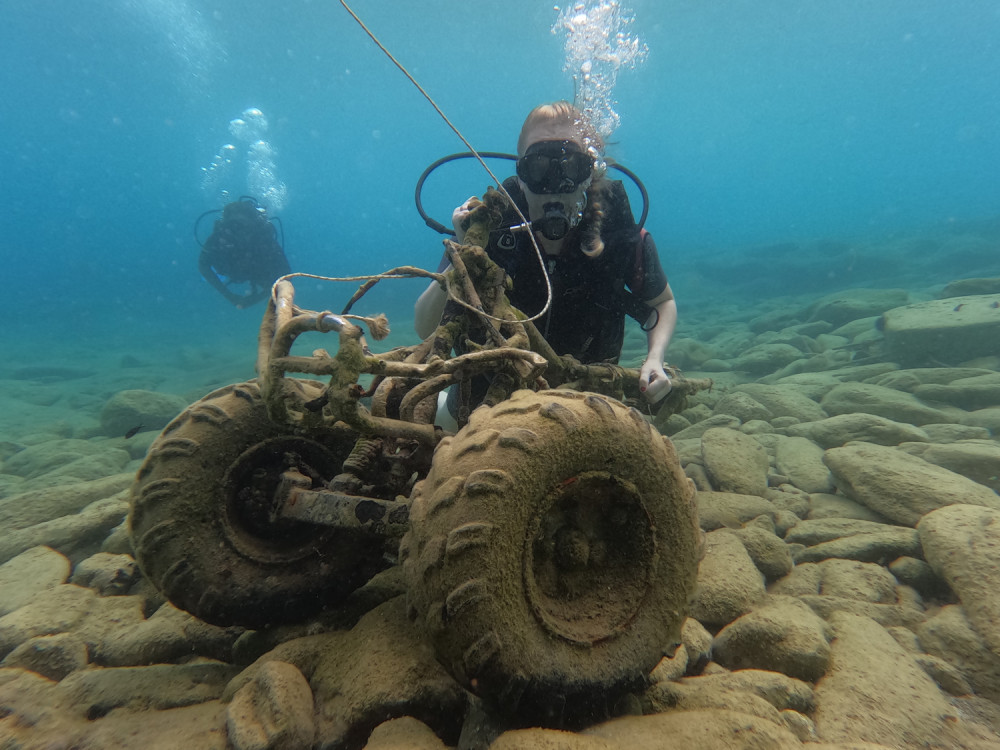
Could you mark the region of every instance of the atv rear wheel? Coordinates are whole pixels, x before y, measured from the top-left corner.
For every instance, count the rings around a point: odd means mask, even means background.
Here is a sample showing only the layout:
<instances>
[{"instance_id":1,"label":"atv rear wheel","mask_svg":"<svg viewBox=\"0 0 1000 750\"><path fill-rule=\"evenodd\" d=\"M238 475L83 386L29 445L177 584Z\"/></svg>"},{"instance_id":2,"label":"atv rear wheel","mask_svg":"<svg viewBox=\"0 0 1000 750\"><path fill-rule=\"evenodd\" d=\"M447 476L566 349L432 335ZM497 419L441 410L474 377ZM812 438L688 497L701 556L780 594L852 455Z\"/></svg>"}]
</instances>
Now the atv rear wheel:
<instances>
[{"instance_id":1,"label":"atv rear wheel","mask_svg":"<svg viewBox=\"0 0 1000 750\"><path fill-rule=\"evenodd\" d=\"M463 431L439 444L429 476L413 489L409 531L400 548L410 599L409 615L427 630L439 659L455 678L494 708L524 723L570 726L602 719L624 691L642 687L650 671L677 640L694 586L701 545L691 483L683 473L671 444L652 429L639 413L601 395L567 391L519 392L492 409L479 408Z\"/></svg>"},{"instance_id":2,"label":"atv rear wheel","mask_svg":"<svg viewBox=\"0 0 1000 750\"><path fill-rule=\"evenodd\" d=\"M195 402L170 423L152 445L132 487L129 526L138 563L146 576L173 604L203 620L218 625L240 625L252 628L299 621L339 602L386 565L382 545L356 534L302 522L270 518L269 504L281 472L292 465L313 478L315 487L338 473L356 438L349 430L328 430L322 435L299 436L270 422L256 381L224 387ZM306 402L321 392L320 382L292 381Z\"/></svg>"}]
</instances>

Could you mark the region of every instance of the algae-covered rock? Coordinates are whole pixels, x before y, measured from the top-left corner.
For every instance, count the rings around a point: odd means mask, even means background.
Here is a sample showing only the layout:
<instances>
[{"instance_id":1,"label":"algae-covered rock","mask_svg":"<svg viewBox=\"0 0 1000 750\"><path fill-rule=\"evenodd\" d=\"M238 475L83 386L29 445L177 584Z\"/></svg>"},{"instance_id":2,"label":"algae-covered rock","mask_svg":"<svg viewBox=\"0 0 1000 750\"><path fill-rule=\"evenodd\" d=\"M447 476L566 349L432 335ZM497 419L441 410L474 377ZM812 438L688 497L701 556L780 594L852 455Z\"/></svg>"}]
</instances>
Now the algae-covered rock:
<instances>
[{"instance_id":1,"label":"algae-covered rock","mask_svg":"<svg viewBox=\"0 0 1000 750\"><path fill-rule=\"evenodd\" d=\"M962 606L950 605L942 608L917 626L915 630L922 648L932 655L938 656L957 668L970 683L978 694L995 702L1000 702L1000 654L994 653L979 634L974 630L966 616Z\"/></svg>"},{"instance_id":2,"label":"algae-covered rock","mask_svg":"<svg viewBox=\"0 0 1000 750\"><path fill-rule=\"evenodd\" d=\"M878 531L852 535L821 543L797 552L794 557L796 563L812 562L834 558L842 558L856 561L881 563L902 556L920 555L920 543L915 529L890 526L886 526Z\"/></svg>"},{"instance_id":3,"label":"algae-covered rock","mask_svg":"<svg viewBox=\"0 0 1000 750\"><path fill-rule=\"evenodd\" d=\"M769 582L780 578L790 572L793 566L793 561L789 546L772 531L751 524L743 528L731 530L733 534L739 538L756 566Z\"/></svg>"},{"instance_id":4,"label":"algae-covered rock","mask_svg":"<svg viewBox=\"0 0 1000 750\"><path fill-rule=\"evenodd\" d=\"M760 496L725 492L699 491L696 497L700 525L703 530L710 531L725 527L735 528L752 519L762 515L773 517L777 509L771 501Z\"/></svg>"},{"instance_id":5,"label":"algae-covered rock","mask_svg":"<svg viewBox=\"0 0 1000 750\"><path fill-rule=\"evenodd\" d=\"M969 620L994 653L1000 654L1000 510L969 505L953 505L927 514L917 526L927 561L938 575L942 577L957 594Z\"/></svg>"},{"instance_id":6,"label":"algae-covered rock","mask_svg":"<svg viewBox=\"0 0 1000 750\"><path fill-rule=\"evenodd\" d=\"M773 372L801 358L803 354L800 350L788 344L779 342L760 344L748 349L732 362L734 369L759 375Z\"/></svg>"},{"instance_id":7,"label":"algae-covered rock","mask_svg":"<svg viewBox=\"0 0 1000 750\"><path fill-rule=\"evenodd\" d=\"M926 431L911 424L894 421L885 417L862 412L841 414L812 422L800 423L784 428L786 435L807 438L825 448L837 447L852 441L861 441L883 445L897 445L903 442L928 440Z\"/></svg>"},{"instance_id":8,"label":"algae-covered rock","mask_svg":"<svg viewBox=\"0 0 1000 750\"><path fill-rule=\"evenodd\" d=\"M721 414L730 415L737 418L744 423L756 420L768 421L774 416L767 408L747 394L739 391L732 391L722 396L713 408L713 414Z\"/></svg>"},{"instance_id":9,"label":"algae-covered rock","mask_svg":"<svg viewBox=\"0 0 1000 750\"><path fill-rule=\"evenodd\" d=\"M963 409L970 410L1000 406L1000 375L995 374L986 378L966 379L947 384L930 384L918 386L914 391L915 395L924 400L946 403Z\"/></svg>"},{"instance_id":10,"label":"algae-covered rock","mask_svg":"<svg viewBox=\"0 0 1000 750\"><path fill-rule=\"evenodd\" d=\"M697 591L691 605L690 615L708 627L725 625L753 608L765 595L764 579L738 538L727 530L717 530L706 535L704 556L699 566Z\"/></svg>"},{"instance_id":11,"label":"algae-covered rock","mask_svg":"<svg viewBox=\"0 0 1000 750\"><path fill-rule=\"evenodd\" d=\"M809 520L815 520L831 518L856 519L888 524L888 519L864 505L839 494L814 493L809 495L809 505L805 518Z\"/></svg>"},{"instance_id":12,"label":"algae-covered rock","mask_svg":"<svg viewBox=\"0 0 1000 750\"><path fill-rule=\"evenodd\" d=\"M953 414L926 404L911 394L893 389L866 383L844 383L829 391L820 402L824 410L831 415L839 415L860 412L877 415L898 422L916 425L956 421Z\"/></svg>"},{"instance_id":13,"label":"algae-covered rock","mask_svg":"<svg viewBox=\"0 0 1000 750\"><path fill-rule=\"evenodd\" d=\"M838 486L845 494L899 524L915 526L923 515L944 506L963 503L1000 509L1000 497L989 488L965 477L894 448L860 443L827 450L824 459L834 475Z\"/></svg>"},{"instance_id":14,"label":"algae-covered rock","mask_svg":"<svg viewBox=\"0 0 1000 750\"><path fill-rule=\"evenodd\" d=\"M828 626L806 605L791 597L774 596L728 625L716 637L713 652L717 661L730 669L754 668L776 671L801 680L817 681L826 670L830 656L829 642L831 634Z\"/></svg>"},{"instance_id":15,"label":"algae-covered rock","mask_svg":"<svg viewBox=\"0 0 1000 750\"><path fill-rule=\"evenodd\" d=\"M7 532L32 526L78 512L95 501L111 497L131 486L134 476L130 473L117 473L111 476L57 488L53 487L28 491L0 499L0 528Z\"/></svg>"},{"instance_id":16,"label":"algae-covered rock","mask_svg":"<svg viewBox=\"0 0 1000 750\"><path fill-rule=\"evenodd\" d=\"M773 385L757 383L748 383L737 386L734 390L746 393L764 406L776 417L793 417L804 422L826 418L828 415L818 403L802 393L801 389L791 385Z\"/></svg>"},{"instance_id":17,"label":"algae-covered rock","mask_svg":"<svg viewBox=\"0 0 1000 750\"><path fill-rule=\"evenodd\" d=\"M70 573L70 561L62 554L48 547L38 546L25 551L0 566L0 616L6 615L29 603L41 593L65 583Z\"/></svg>"},{"instance_id":18,"label":"algae-covered rock","mask_svg":"<svg viewBox=\"0 0 1000 750\"><path fill-rule=\"evenodd\" d=\"M996 354L1000 333L1000 294L983 294L928 301L889 310L883 314L883 329L887 356L903 366L938 365L956 365L975 358Z\"/></svg>"},{"instance_id":19,"label":"algae-covered rock","mask_svg":"<svg viewBox=\"0 0 1000 750\"><path fill-rule=\"evenodd\" d=\"M268 662L278 660L294 665L305 675L317 705L324 707L316 716L317 728L316 743L324 747L358 747L377 725L390 718L409 715L426 723L442 736L456 736L466 707L466 694L447 674L435 659L430 645L406 618L404 597L398 597L370 611L349 631L332 632L288 641L262 657L236 678L227 688L226 697L234 695L258 675Z\"/></svg>"},{"instance_id":20,"label":"algae-covered rock","mask_svg":"<svg viewBox=\"0 0 1000 750\"><path fill-rule=\"evenodd\" d=\"M833 490L832 476L823 461L823 449L812 440L802 437L781 437L777 443L775 455L775 467L778 473L788 478L791 484L807 493L824 493Z\"/></svg>"},{"instance_id":21,"label":"algae-covered rock","mask_svg":"<svg viewBox=\"0 0 1000 750\"><path fill-rule=\"evenodd\" d=\"M108 400L101 411L100 420L103 433L110 436L121 436L138 427L148 430L160 429L188 406L187 401L179 396L144 390L125 390L117 393Z\"/></svg>"},{"instance_id":22,"label":"algae-covered rock","mask_svg":"<svg viewBox=\"0 0 1000 750\"><path fill-rule=\"evenodd\" d=\"M963 440L944 444L909 444L900 447L926 461L967 477L1000 493L1000 443L989 440Z\"/></svg>"},{"instance_id":23,"label":"algae-covered rock","mask_svg":"<svg viewBox=\"0 0 1000 750\"><path fill-rule=\"evenodd\" d=\"M858 288L844 290L825 296L808 307L806 313L811 321L823 320L835 326L841 326L851 321L876 316L892 308L905 304L909 299L908 291L901 289L875 289Z\"/></svg>"},{"instance_id":24,"label":"algae-covered rock","mask_svg":"<svg viewBox=\"0 0 1000 750\"><path fill-rule=\"evenodd\" d=\"M939 294L939 298L947 298L974 295L983 295L1000 294L1000 276L990 278L970 278L953 281L947 284Z\"/></svg>"},{"instance_id":25,"label":"algae-covered rock","mask_svg":"<svg viewBox=\"0 0 1000 750\"><path fill-rule=\"evenodd\" d=\"M771 586L770 593L801 597L815 595L879 604L889 604L897 602L896 582L893 576L881 565L842 559L832 559L819 562L796 565L790 574Z\"/></svg>"},{"instance_id":26,"label":"algae-covered rock","mask_svg":"<svg viewBox=\"0 0 1000 750\"><path fill-rule=\"evenodd\" d=\"M86 480L98 479L112 473L117 473L130 459L127 453L102 443L78 439L62 439L42 442L28 447L12 456L4 462L4 472L31 479L56 471L67 473L67 466L94 456L100 456L109 452L125 454L117 463L117 471L109 465L105 471L94 476L77 476L69 472L70 476Z\"/></svg>"},{"instance_id":27,"label":"algae-covered rock","mask_svg":"<svg viewBox=\"0 0 1000 750\"><path fill-rule=\"evenodd\" d=\"M258 750L262 748L304 748L313 746L316 730L313 712L313 696L308 683L300 671L291 664L275 660L264 663L251 679L237 691L227 708L227 727L229 738L236 750Z\"/></svg>"},{"instance_id":28,"label":"algae-covered rock","mask_svg":"<svg viewBox=\"0 0 1000 750\"><path fill-rule=\"evenodd\" d=\"M586 730L584 736L605 739L615 748L648 748L663 747L663 738L668 738L672 746L680 748L699 748L703 750L721 750L735 748L765 747L774 750L791 750L802 746L788 729L769 720L733 710L706 710L674 711L646 716L632 716L616 719ZM579 750L596 749L601 746L581 745ZM745 742L734 746L734 737L745 738ZM506 748L526 748L524 744L505 745ZM554 747L549 744L535 747Z\"/></svg>"},{"instance_id":29,"label":"algae-covered rock","mask_svg":"<svg viewBox=\"0 0 1000 750\"><path fill-rule=\"evenodd\" d=\"M934 745L958 749L977 747L976 738L962 720L956 717L950 704L935 683L883 627L871 619L846 613L835 613L830 619L837 638L832 642L830 665L826 675L817 687L817 708L814 716L818 736L822 741L835 742L861 741L882 743L892 747L924 747Z\"/></svg>"},{"instance_id":30,"label":"algae-covered rock","mask_svg":"<svg viewBox=\"0 0 1000 750\"><path fill-rule=\"evenodd\" d=\"M736 430L725 428L714 428L706 431L702 436L702 451L703 463L714 488L720 491L733 493L763 496L767 489L768 456L762 445L752 437Z\"/></svg>"}]
</instances>

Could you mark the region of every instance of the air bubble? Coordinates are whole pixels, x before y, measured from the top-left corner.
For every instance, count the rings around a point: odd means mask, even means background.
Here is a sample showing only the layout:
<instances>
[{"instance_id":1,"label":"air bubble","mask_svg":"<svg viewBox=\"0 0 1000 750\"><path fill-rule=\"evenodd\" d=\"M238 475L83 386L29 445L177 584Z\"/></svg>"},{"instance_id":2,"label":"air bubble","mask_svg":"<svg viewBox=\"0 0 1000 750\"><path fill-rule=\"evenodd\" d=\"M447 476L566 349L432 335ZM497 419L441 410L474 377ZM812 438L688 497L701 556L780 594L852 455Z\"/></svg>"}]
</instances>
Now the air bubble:
<instances>
[{"instance_id":1,"label":"air bubble","mask_svg":"<svg viewBox=\"0 0 1000 750\"><path fill-rule=\"evenodd\" d=\"M229 122L229 131L236 141L247 144L244 158L246 170L244 185L234 184L240 182L232 164L239 158L238 147L233 144L224 144L208 168L202 168L202 189L209 198L228 203L232 194L249 194L270 210L277 211L283 208L287 199L287 186L277 178L276 151L265 138L269 126L266 116L258 107L248 107L239 116Z\"/></svg>"},{"instance_id":2,"label":"air bubble","mask_svg":"<svg viewBox=\"0 0 1000 750\"><path fill-rule=\"evenodd\" d=\"M573 75L576 82L576 104L588 117L602 137L607 139L620 123L620 116L615 109L614 89L619 70L634 68L646 58L649 49L638 37L627 32L626 27L634 21L634 16L624 13L619 3L614 0L589 0L561 11L558 19L552 28L552 33L565 33L565 55L563 69Z\"/></svg>"}]
</instances>

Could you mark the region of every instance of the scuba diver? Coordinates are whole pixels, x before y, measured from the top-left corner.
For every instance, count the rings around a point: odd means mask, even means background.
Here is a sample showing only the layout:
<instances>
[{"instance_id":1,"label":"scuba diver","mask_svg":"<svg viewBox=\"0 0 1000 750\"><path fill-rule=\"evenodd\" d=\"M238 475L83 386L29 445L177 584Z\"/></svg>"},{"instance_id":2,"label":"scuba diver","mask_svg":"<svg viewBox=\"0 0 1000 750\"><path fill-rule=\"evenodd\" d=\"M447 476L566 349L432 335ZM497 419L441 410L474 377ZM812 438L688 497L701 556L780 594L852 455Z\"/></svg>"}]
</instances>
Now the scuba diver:
<instances>
[{"instance_id":1,"label":"scuba diver","mask_svg":"<svg viewBox=\"0 0 1000 750\"><path fill-rule=\"evenodd\" d=\"M275 226L254 198L244 196L221 209L221 217L215 221L213 231L201 246L198 264L202 277L238 309L245 309L268 297L273 283L278 277L292 273ZM214 210L201 215L195 224L196 240L199 222Z\"/></svg>"},{"instance_id":2,"label":"scuba diver","mask_svg":"<svg viewBox=\"0 0 1000 750\"><path fill-rule=\"evenodd\" d=\"M508 293L510 303L530 317L542 310L547 300L545 273L551 281L552 297L550 309L534 324L558 355L571 355L584 364L618 361L623 343L625 314L637 319L647 335L647 354L640 370L640 390L649 403L661 400L672 388L662 360L677 323L677 306L651 236L636 223L622 181L606 178L602 139L584 114L566 101L536 106L525 119L518 142L516 173L502 184L530 222L524 226L512 207L503 216L503 229L492 232L486 252L507 273L513 283ZM434 332L447 301L447 292L435 282L422 293L415 306L415 328L422 339ZM461 244L470 204L468 200L452 213L456 239ZM546 269L541 269L528 232L534 232L544 256ZM450 268L445 260L440 271Z\"/></svg>"}]
</instances>

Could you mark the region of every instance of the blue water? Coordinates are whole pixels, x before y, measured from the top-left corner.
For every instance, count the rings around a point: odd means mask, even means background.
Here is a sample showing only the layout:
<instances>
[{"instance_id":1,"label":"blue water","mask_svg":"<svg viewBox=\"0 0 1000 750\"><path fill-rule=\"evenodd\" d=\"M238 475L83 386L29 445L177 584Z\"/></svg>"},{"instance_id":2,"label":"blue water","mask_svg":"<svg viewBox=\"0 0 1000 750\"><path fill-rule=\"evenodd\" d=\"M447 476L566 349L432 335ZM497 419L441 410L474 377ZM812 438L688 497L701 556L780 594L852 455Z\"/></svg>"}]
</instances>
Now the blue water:
<instances>
[{"instance_id":1,"label":"blue water","mask_svg":"<svg viewBox=\"0 0 1000 750\"><path fill-rule=\"evenodd\" d=\"M263 109L288 201L282 212L288 258L295 270L331 275L373 273L401 264L436 267L442 239L422 224L411 199L416 179L428 162L464 147L415 89L369 40L335 0L248 3L229 0L3 0L0 52L3 292L3 344L141 347L152 341L235 342L251 359L261 307L238 312L214 292L197 274L192 222L204 211L220 206L201 190L202 171L230 136L227 125L248 106ZM608 153L641 174L652 198L648 227L656 237L682 307L708 286L731 284L711 258L742 259L741 279L761 269L761 295L801 278L801 263L782 276L797 242L848 243L997 219L1000 209L1000 5L993 0L718 0L633 0L634 32L650 47L647 61L620 76L615 94L622 120ZM549 32L558 12L542 0L394 2L355 0L355 9L479 149L512 151L523 116L539 102L573 97L573 82L562 69L562 38ZM427 184L426 208L447 224L452 206L485 188L489 179L471 165L441 169ZM405 329L418 284L398 283L372 301ZM1000 272L1000 258L971 260L968 268L936 268L933 258L913 257L928 286L974 270ZM353 288L302 283L302 300L311 307L339 309ZM843 260L845 286L892 282L891 270L870 262L859 270ZM837 252L821 261L841 264Z\"/></svg>"}]
</instances>

